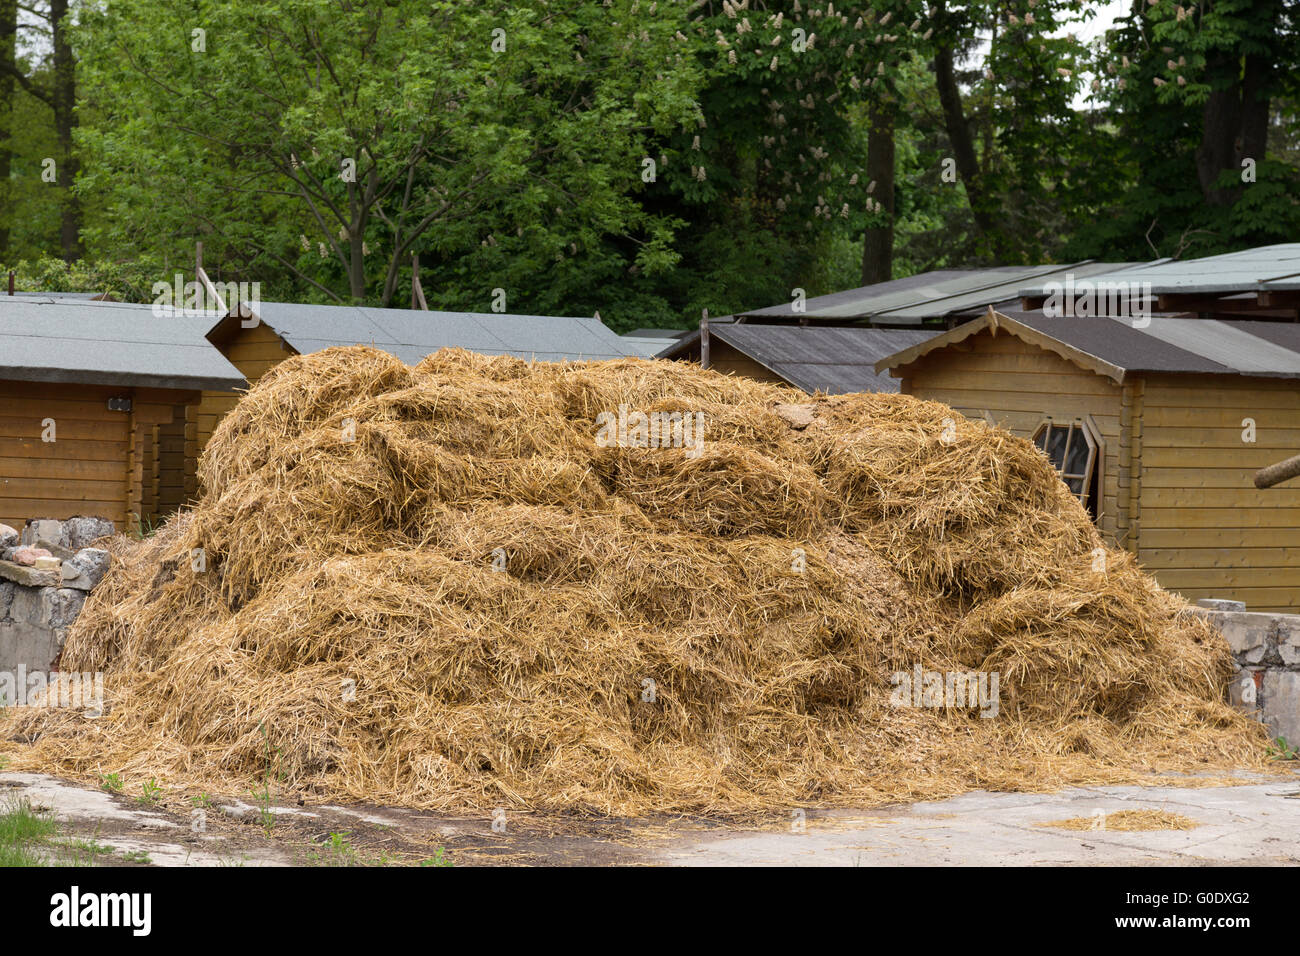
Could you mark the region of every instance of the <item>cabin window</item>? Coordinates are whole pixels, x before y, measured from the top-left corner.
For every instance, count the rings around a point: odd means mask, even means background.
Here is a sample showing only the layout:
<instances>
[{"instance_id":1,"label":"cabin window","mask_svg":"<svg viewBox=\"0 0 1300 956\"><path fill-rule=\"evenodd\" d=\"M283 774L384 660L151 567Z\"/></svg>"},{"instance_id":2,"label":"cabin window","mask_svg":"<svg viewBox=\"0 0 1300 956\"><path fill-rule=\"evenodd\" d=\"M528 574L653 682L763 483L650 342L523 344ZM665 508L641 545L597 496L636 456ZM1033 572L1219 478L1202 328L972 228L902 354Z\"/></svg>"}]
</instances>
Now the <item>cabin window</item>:
<instances>
[{"instance_id":1,"label":"cabin window","mask_svg":"<svg viewBox=\"0 0 1300 956\"><path fill-rule=\"evenodd\" d=\"M1089 427L1079 418L1068 424L1047 419L1038 428L1033 437L1034 444L1044 451L1070 490L1095 520L1098 515L1098 502L1100 487L1098 444Z\"/></svg>"}]
</instances>

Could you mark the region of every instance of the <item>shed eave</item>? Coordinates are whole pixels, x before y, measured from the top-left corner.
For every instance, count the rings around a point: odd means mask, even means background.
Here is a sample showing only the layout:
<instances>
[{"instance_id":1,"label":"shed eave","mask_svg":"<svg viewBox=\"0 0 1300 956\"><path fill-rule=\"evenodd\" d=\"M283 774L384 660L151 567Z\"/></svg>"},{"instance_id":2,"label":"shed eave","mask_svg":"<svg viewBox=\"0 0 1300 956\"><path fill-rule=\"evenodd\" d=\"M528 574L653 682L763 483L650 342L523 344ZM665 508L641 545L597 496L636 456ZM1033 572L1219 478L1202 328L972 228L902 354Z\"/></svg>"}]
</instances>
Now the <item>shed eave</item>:
<instances>
[{"instance_id":1,"label":"shed eave","mask_svg":"<svg viewBox=\"0 0 1300 956\"><path fill-rule=\"evenodd\" d=\"M215 377L170 376L128 372L90 371L56 368L14 367L0 367L0 380L92 386L171 389L187 391L233 391L237 389L247 388L248 382L242 379Z\"/></svg>"}]
</instances>

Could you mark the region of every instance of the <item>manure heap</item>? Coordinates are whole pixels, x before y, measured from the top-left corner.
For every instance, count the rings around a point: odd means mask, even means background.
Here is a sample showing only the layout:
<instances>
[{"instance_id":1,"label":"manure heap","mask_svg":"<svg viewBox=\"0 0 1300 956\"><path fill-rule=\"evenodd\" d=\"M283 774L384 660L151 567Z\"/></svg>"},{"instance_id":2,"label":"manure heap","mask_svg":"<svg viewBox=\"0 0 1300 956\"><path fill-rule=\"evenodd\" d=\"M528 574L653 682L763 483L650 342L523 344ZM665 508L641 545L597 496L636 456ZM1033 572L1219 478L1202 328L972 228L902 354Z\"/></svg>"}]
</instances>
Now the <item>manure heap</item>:
<instances>
[{"instance_id":1,"label":"manure heap","mask_svg":"<svg viewBox=\"0 0 1300 956\"><path fill-rule=\"evenodd\" d=\"M531 363L446 349L411 367L378 350L356 346L293 357L270 370L219 425L199 464L204 497L144 542L114 541L114 566L73 627L61 660L64 671L105 671L107 712L98 719L70 709L12 709L0 722L12 766L94 779L103 772L217 793L245 793L268 776L308 801L347 800L476 812L501 807L629 814L663 811L727 812L936 798L976 788L1042 790L1073 783L1137 780L1162 771L1222 771L1265 766L1265 731L1224 702L1232 661L1225 641L1118 551L1108 549L1044 456L1028 442L909 395L815 396L671 362ZM689 447L636 447L638 413L703 414L702 442ZM976 672L999 680L993 705L970 707L908 677ZM632 424L624 447L609 415Z\"/></svg>"}]
</instances>

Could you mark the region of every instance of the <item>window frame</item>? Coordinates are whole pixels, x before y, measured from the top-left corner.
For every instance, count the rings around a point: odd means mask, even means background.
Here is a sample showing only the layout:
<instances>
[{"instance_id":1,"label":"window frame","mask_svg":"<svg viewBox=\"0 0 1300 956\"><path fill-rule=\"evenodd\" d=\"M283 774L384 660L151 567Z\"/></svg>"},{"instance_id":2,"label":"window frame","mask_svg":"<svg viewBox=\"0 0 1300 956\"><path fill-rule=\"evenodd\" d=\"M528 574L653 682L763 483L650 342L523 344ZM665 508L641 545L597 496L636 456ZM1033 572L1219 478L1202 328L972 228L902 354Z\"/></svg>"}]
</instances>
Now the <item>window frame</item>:
<instances>
[{"instance_id":1,"label":"window frame","mask_svg":"<svg viewBox=\"0 0 1300 956\"><path fill-rule=\"evenodd\" d=\"M1049 460L1063 482L1083 508L1099 521L1102 513L1101 505L1104 494L1104 477L1105 443L1090 416L1074 416L1057 418L1046 414L1031 432L1030 440ZM1083 474L1064 472L1076 432L1082 435L1089 449ZM1039 436L1051 428L1067 430L1066 445L1062 455L1062 464L1058 468L1047 449L1047 438L1039 446ZM1070 479L1080 479L1082 491L1077 493L1070 487ZM1094 476L1096 480L1096 495L1091 494Z\"/></svg>"}]
</instances>

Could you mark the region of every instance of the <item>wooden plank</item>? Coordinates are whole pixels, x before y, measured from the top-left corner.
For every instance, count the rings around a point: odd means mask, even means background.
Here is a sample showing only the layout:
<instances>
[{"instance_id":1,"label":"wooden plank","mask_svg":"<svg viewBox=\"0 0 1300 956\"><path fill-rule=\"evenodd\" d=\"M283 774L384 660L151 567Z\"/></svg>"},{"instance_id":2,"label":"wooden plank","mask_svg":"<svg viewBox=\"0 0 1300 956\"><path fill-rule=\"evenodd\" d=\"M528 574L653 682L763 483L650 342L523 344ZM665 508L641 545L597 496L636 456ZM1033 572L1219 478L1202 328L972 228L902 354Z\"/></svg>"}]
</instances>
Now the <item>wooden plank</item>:
<instances>
[{"instance_id":1,"label":"wooden plank","mask_svg":"<svg viewBox=\"0 0 1300 956\"><path fill-rule=\"evenodd\" d=\"M1230 588L1246 587L1259 588L1300 588L1300 568L1294 567L1270 568L1236 567L1232 568L1167 568L1158 570L1157 578L1164 587L1176 590L1188 588L1224 590Z\"/></svg>"},{"instance_id":2,"label":"wooden plank","mask_svg":"<svg viewBox=\"0 0 1300 956\"><path fill-rule=\"evenodd\" d=\"M993 352L981 350L949 358L945 364L937 362L926 371L926 375L940 375L949 369L962 371L1003 374L1020 372L1053 375L1059 377L1077 377L1083 379L1098 379L1095 374L1078 368L1053 356L1035 349L1029 352Z\"/></svg>"},{"instance_id":3,"label":"wooden plank","mask_svg":"<svg viewBox=\"0 0 1300 956\"><path fill-rule=\"evenodd\" d=\"M1300 594L1293 588L1267 587L1263 588L1230 586L1232 587L1181 588L1168 588L1191 602L1203 598L1218 598L1244 601L1250 611L1270 611L1284 613L1295 613L1300 610Z\"/></svg>"},{"instance_id":4,"label":"wooden plank","mask_svg":"<svg viewBox=\"0 0 1300 956\"><path fill-rule=\"evenodd\" d=\"M1300 494L1291 493L1278 496L1275 489L1257 489L1252 485L1247 488L1152 488L1144 484L1141 500L1143 508L1170 508L1187 507L1232 508L1270 510L1288 507L1300 507Z\"/></svg>"},{"instance_id":5,"label":"wooden plank","mask_svg":"<svg viewBox=\"0 0 1300 956\"><path fill-rule=\"evenodd\" d=\"M1300 526L1300 508L1144 508L1142 514L1143 528L1191 528L1206 529L1259 528L1285 526L1290 527Z\"/></svg>"},{"instance_id":6,"label":"wooden plank","mask_svg":"<svg viewBox=\"0 0 1300 956\"><path fill-rule=\"evenodd\" d=\"M86 460L123 462L128 447L126 441L83 441L61 440L48 444L37 439L0 439L0 456L15 458L32 458L42 460Z\"/></svg>"},{"instance_id":7,"label":"wooden plank","mask_svg":"<svg viewBox=\"0 0 1300 956\"><path fill-rule=\"evenodd\" d=\"M1294 568L1300 576L1300 535L1295 546L1283 547L1240 548L1234 547L1210 548L1189 548L1143 549L1137 557L1145 568Z\"/></svg>"},{"instance_id":8,"label":"wooden plank","mask_svg":"<svg viewBox=\"0 0 1300 956\"><path fill-rule=\"evenodd\" d=\"M1147 408L1145 419L1151 429L1171 427L1223 429L1236 432L1239 441L1244 419L1249 418L1255 420L1257 433L1271 429L1296 428L1300 418L1295 409L1273 408L1186 407L1181 406Z\"/></svg>"},{"instance_id":9,"label":"wooden plank","mask_svg":"<svg viewBox=\"0 0 1300 956\"><path fill-rule=\"evenodd\" d=\"M1235 467L1254 470L1273 463L1277 458L1275 450L1247 445L1236 449L1214 448L1147 448L1143 450L1142 463L1147 469L1162 468L1212 468Z\"/></svg>"},{"instance_id":10,"label":"wooden plank","mask_svg":"<svg viewBox=\"0 0 1300 956\"><path fill-rule=\"evenodd\" d=\"M60 443L68 439L83 439L102 440L115 434L110 422L98 420L59 418L56 422L56 439ZM39 440L44 429L39 418L31 417L19 418L6 415L7 408L0 408L0 440L7 438L34 438ZM122 441L125 441L125 426L120 431Z\"/></svg>"},{"instance_id":11,"label":"wooden plank","mask_svg":"<svg viewBox=\"0 0 1300 956\"><path fill-rule=\"evenodd\" d=\"M1096 403L1073 399L1063 399L1051 394L1035 394L997 391L973 388L932 387L927 382L914 381L913 392L916 397L941 402L955 407L988 408L996 418L999 413L1032 412L1041 416L1051 414L1056 416L1093 414L1110 415L1118 419L1118 410L1108 407L1101 407Z\"/></svg>"},{"instance_id":12,"label":"wooden plank","mask_svg":"<svg viewBox=\"0 0 1300 956\"><path fill-rule=\"evenodd\" d=\"M1212 425L1170 426L1153 427L1148 419L1145 440L1147 447L1212 447L1235 448L1245 447L1268 448L1283 452L1300 448L1300 413L1285 427L1280 423L1276 426L1265 426L1256 421L1255 442L1243 441L1243 428L1236 424L1226 427Z\"/></svg>"},{"instance_id":13,"label":"wooden plank","mask_svg":"<svg viewBox=\"0 0 1300 956\"><path fill-rule=\"evenodd\" d=\"M0 478L0 497L11 505L16 501L22 501L36 507L41 501L64 502L90 501L113 504L113 495L122 493L124 486L122 481L106 481L59 479L41 480ZM32 512L29 517L39 516L37 512ZM122 503L116 503L119 511ZM5 510L15 510L12 506Z\"/></svg>"},{"instance_id":14,"label":"wooden plank","mask_svg":"<svg viewBox=\"0 0 1300 956\"><path fill-rule=\"evenodd\" d=\"M1214 528L1204 529L1174 528L1151 529L1143 535L1144 547L1153 549L1208 548L1248 549L1284 547L1300 544L1300 527L1278 527L1267 526L1247 528Z\"/></svg>"},{"instance_id":15,"label":"wooden plank","mask_svg":"<svg viewBox=\"0 0 1300 956\"><path fill-rule=\"evenodd\" d=\"M63 519L79 515L106 517L114 522L118 530L124 530L124 517L121 501L85 499L10 498L0 495L0 513L7 513L12 519L4 522L20 528L27 519L37 517Z\"/></svg>"},{"instance_id":16,"label":"wooden plank","mask_svg":"<svg viewBox=\"0 0 1300 956\"><path fill-rule=\"evenodd\" d=\"M1293 387L1289 390L1252 390L1228 388L1209 383L1194 388L1149 390L1148 398L1151 406L1188 409L1239 409L1248 414L1252 411L1283 410L1300 411L1300 396Z\"/></svg>"},{"instance_id":17,"label":"wooden plank","mask_svg":"<svg viewBox=\"0 0 1300 956\"><path fill-rule=\"evenodd\" d=\"M0 399L0 405L6 418L33 418L38 422L48 417L57 421L64 418L86 421L102 421L107 423L126 419L126 412L110 411L106 406L107 396L102 401L80 397L82 393L76 390L62 392L62 397L32 400L25 397Z\"/></svg>"},{"instance_id":18,"label":"wooden plank","mask_svg":"<svg viewBox=\"0 0 1300 956\"><path fill-rule=\"evenodd\" d=\"M1144 470L1142 477L1144 486L1151 488L1184 488L1189 489L1212 488L1235 488L1242 489L1253 488L1253 468L1171 468L1163 467ZM1269 491L1282 492L1295 490L1300 494L1300 489L1292 489L1287 485Z\"/></svg>"},{"instance_id":19,"label":"wooden plank","mask_svg":"<svg viewBox=\"0 0 1300 956\"><path fill-rule=\"evenodd\" d=\"M932 371L913 375L913 393L924 398L926 390L934 388L979 389L995 394L1012 393L1025 393L1055 397L1066 395L1108 399L1111 407L1117 406L1118 402L1115 386L1108 380L1096 375L1064 376L1051 371L1004 373L995 376L977 371L966 371L958 362L958 367Z\"/></svg>"},{"instance_id":20,"label":"wooden plank","mask_svg":"<svg viewBox=\"0 0 1300 956\"><path fill-rule=\"evenodd\" d=\"M120 481L122 472L122 458L106 461L97 461L73 459L43 459L0 457L0 478L15 479L83 479L103 481Z\"/></svg>"}]
</instances>

